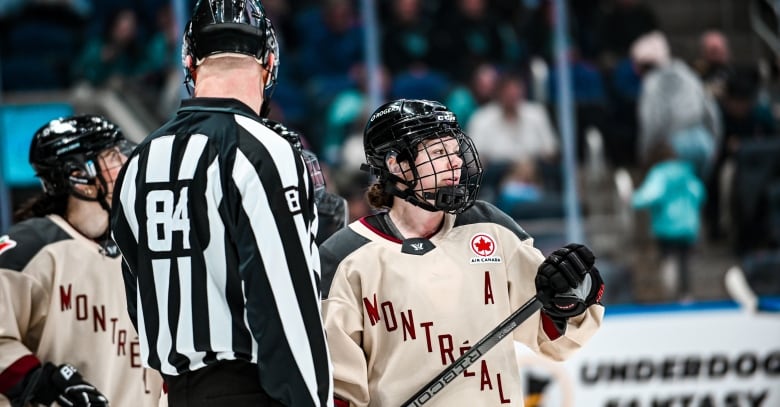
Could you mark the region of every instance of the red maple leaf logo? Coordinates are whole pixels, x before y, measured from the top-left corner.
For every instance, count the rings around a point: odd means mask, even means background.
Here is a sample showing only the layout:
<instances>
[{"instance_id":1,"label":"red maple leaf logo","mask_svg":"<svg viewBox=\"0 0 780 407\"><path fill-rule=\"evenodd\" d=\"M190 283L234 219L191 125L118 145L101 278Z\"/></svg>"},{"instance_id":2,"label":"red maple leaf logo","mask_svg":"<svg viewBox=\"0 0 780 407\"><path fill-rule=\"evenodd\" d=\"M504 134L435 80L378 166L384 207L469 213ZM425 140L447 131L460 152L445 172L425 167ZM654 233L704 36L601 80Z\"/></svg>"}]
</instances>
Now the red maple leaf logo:
<instances>
[{"instance_id":1,"label":"red maple leaf logo","mask_svg":"<svg viewBox=\"0 0 780 407\"><path fill-rule=\"evenodd\" d=\"M491 249L492 245L490 242L486 241L481 237L479 241L475 244L476 247L478 252L489 252Z\"/></svg>"},{"instance_id":2,"label":"red maple leaf logo","mask_svg":"<svg viewBox=\"0 0 780 407\"><path fill-rule=\"evenodd\" d=\"M0 254L16 246L16 241L12 240L6 235L7 236L1 236L0 239Z\"/></svg>"},{"instance_id":3,"label":"red maple leaf logo","mask_svg":"<svg viewBox=\"0 0 780 407\"><path fill-rule=\"evenodd\" d=\"M480 233L472 237L471 241L471 245L472 249L477 255L485 257L490 256L495 252L495 240L490 236L484 233Z\"/></svg>"}]
</instances>

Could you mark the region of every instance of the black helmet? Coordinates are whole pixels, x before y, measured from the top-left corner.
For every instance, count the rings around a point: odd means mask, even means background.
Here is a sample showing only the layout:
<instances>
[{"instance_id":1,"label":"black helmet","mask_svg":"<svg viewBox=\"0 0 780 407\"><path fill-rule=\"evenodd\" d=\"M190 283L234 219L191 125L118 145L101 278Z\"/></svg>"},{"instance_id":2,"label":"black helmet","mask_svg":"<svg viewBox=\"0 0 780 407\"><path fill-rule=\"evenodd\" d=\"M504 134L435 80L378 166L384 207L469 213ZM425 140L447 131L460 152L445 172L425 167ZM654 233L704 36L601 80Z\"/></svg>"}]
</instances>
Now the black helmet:
<instances>
[{"instance_id":1,"label":"black helmet","mask_svg":"<svg viewBox=\"0 0 780 407\"><path fill-rule=\"evenodd\" d=\"M183 41L182 57L191 56L194 64L208 56L220 53L237 53L252 56L260 61L262 65L267 65L269 56L274 55L274 65L269 67L271 78L265 90L270 90L276 82L279 63L279 49L275 31L262 5L259 0L198 0L191 19L185 29ZM191 72L187 71L187 81L191 80Z\"/></svg>"},{"instance_id":2,"label":"black helmet","mask_svg":"<svg viewBox=\"0 0 780 407\"><path fill-rule=\"evenodd\" d=\"M318 205L325 192L325 179L320 166L317 156L311 151L304 148L301 134L294 130L289 128L283 124L267 118L261 118L261 123L278 134L290 143L295 150L301 154L310 176L315 194L315 201Z\"/></svg>"},{"instance_id":3,"label":"black helmet","mask_svg":"<svg viewBox=\"0 0 780 407\"><path fill-rule=\"evenodd\" d=\"M364 131L364 149L369 171L385 183L385 190L427 210L459 213L471 206L476 199L482 178L482 169L477 152L470 138L465 135L460 127L454 114L439 102L424 100L400 99L385 104L379 107L370 117ZM459 146L458 157L463 161L460 166L459 184L449 187L440 187L417 194L414 189L421 179L415 166L410 166L413 176L411 181L395 176L387 167L386 159L391 155L395 155L398 162L414 161L418 153L427 151L426 147L420 150L419 146L423 141L437 138L442 139L451 137L458 141ZM408 186L407 190L400 190L394 185L399 182ZM436 201L432 205L429 200Z\"/></svg>"},{"instance_id":4,"label":"black helmet","mask_svg":"<svg viewBox=\"0 0 780 407\"><path fill-rule=\"evenodd\" d=\"M260 120L262 124L284 138L286 140L294 147L296 151L301 152L304 150L302 139L301 135L295 130L289 128L285 125L279 122L266 118L261 118Z\"/></svg>"},{"instance_id":5,"label":"black helmet","mask_svg":"<svg viewBox=\"0 0 780 407\"><path fill-rule=\"evenodd\" d=\"M97 198L84 196L71 188L75 184L85 184L94 185L99 181L105 191L106 181L100 175L99 163L97 159L100 153L107 149L117 147L121 153L128 155L132 147L126 140L118 127L101 116L91 115L80 115L71 117L55 119L43 126L34 134L30 149L29 160L43 186L44 191L49 195L74 194L82 199L93 200L100 200L100 194Z\"/></svg>"},{"instance_id":6,"label":"black helmet","mask_svg":"<svg viewBox=\"0 0 780 407\"><path fill-rule=\"evenodd\" d=\"M275 132L289 142L295 150L301 154L308 171L314 192L314 198L317 209L319 224L316 240L319 245L337 230L346 227L348 219L347 204L345 199L326 190L326 182L316 154L304 147L301 134L278 122L265 118L261 118L261 123Z\"/></svg>"}]
</instances>

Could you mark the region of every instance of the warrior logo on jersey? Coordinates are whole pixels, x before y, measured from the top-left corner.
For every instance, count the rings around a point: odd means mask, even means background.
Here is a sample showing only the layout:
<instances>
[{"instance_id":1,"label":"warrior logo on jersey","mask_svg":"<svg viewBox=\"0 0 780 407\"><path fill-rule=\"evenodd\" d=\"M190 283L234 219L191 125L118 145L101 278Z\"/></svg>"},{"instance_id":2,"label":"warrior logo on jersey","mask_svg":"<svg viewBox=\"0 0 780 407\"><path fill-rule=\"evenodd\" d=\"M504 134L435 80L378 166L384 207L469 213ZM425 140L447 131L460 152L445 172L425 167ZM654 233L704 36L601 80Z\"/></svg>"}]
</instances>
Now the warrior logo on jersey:
<instances>
[{"instance_id":1,"label":"warrior logo on jersey","mask_svg":"<svg viewBox=\"0 0 780 407\"><path fill-rule=\"evenodd\" d=\"M3 235L5 236L0 236L0 255L16 246L17 244L13 239L12 241L8 235Z\"/></svg>"},{"instance_id":2,"label":"warrior logo on jersey","mask_svg":"<svg viewBox=\"0 0 780 407\"><path fill-rule=\"evenodd\" d=\"M402 248L402 253L422 256L427 253L436 248L436 247L433 243L426 239L420 238L411 238L403 241Z\"/></svg>"},{"instance_id":3,"label":"warrior logo on jersey","mask_svg":"<svg viewBox=\"0 0 780 407\"><path fill-rule=\"evenodd\" d=\"M118 258L121 253L118 247L114 241L109 239L100 244L100 253L111 258Z\"/></svg>"},{"instance_id":4,"label":"warrior logo on jersey","mask_svg":"<svg viewBox=\"0 0 780 407\"><path fill-rule=\"evenodd\" d=\"M471 250L478 256L470 259L470 264L491 263L501 263L502 261L501 256L493 256L496 250L496 242L493 237L485 233L478 233L471 238L470 243Z\"/></svg>"}]
</instances>

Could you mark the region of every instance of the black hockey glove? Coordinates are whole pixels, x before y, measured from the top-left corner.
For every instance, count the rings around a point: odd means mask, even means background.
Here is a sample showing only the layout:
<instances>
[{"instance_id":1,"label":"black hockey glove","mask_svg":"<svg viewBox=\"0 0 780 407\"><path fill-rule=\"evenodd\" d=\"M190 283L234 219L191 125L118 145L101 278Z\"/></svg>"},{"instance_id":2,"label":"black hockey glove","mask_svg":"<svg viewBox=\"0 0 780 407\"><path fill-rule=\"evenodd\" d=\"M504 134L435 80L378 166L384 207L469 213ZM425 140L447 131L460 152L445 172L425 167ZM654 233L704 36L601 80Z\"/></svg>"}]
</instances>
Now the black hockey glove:
<instances>
[{"instance_id":1,"label":"black hockey glove","mask_svg":"<svg viewBox=\"0 0 780 407\"><path fill-rule=\"evenodd\" d=\"M24 391L19 400L14 400L14 406L23 406L28 402L49 405L56 401L60 406L75 407L100 407L109 406L108 400L92 385L84 380L75 367L69 364L63 364L57 367L49 362L29 373Z\"/></svg>"},{"instance_id":2,"label":"black hockey glove","mask_svg":"<svg viewBox=\"0 0 780 407\"><path fill-rule=\"evenodd\" d=\"M537 296L544 305L544 312L552 317L565 318L576 316L584 312L589 306L599 302L603 294L604 285L599 273L594 265L595 257L589 248L580 244L569 244L564 247L556 250L545 259L538 269L535 281L537 292Z\"/></svg>"}]
</instances>

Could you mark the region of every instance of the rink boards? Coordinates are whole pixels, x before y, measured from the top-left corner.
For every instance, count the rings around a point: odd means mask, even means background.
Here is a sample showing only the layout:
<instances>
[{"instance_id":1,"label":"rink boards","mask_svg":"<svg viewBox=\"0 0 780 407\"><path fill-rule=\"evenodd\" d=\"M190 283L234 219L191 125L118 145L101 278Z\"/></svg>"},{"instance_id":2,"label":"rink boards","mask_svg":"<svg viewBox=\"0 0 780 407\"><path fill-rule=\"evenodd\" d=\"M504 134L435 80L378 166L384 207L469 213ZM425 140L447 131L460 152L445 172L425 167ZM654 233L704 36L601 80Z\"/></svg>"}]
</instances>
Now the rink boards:
<instances>
[{"instance_id":1,"label":"rink boards","mask_svg":"<svg viewBox=\"0 0 780 407\"><path fill-rule=\"evenodd\" d=\"M748 314L729 301L684 305L632 306L611 306L599 331L583 349L565 362L553 362L536 357L520 344L518 360L527 394L526 407L648 407L751 406L780 407L780 313Z\"/></svg>"}]
</instances>

